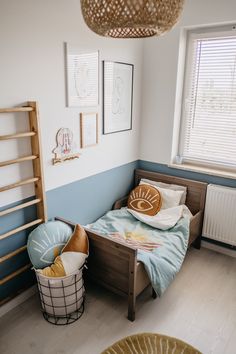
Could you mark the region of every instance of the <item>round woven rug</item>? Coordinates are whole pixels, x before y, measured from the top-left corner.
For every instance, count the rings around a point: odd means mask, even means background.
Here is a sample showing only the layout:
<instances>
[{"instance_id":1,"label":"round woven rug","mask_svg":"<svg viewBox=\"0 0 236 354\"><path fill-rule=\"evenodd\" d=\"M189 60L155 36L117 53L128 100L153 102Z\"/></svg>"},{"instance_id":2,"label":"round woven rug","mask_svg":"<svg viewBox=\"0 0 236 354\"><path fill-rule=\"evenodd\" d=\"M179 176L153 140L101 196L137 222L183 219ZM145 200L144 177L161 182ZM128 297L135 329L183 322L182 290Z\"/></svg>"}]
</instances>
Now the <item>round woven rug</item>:
<instances>
[{"instance_id":1,"label":"round woven rug","mask_svg":"<svg viewBox=\"0 0 236 354\"><path fill-rule=\"evenodd\" d=\"M151 333L143 333L129 336L115 343L100 354L161 354L163 353L168 354L201 354L201 352L194 348L190 345L178 339L171 337L159 334Z\"/></svg>"}]
</instances>

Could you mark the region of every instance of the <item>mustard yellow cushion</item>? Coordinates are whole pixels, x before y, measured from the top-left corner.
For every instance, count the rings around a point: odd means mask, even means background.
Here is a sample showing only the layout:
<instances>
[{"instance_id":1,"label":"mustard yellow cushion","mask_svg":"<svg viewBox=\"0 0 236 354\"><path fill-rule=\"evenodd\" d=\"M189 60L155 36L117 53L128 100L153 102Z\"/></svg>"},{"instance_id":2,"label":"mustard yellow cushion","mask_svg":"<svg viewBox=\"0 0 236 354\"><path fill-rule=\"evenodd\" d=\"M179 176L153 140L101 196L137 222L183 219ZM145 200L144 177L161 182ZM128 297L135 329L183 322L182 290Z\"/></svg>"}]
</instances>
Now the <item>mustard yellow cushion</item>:
<instances>
[{"instance_id":1,"label":"mustard yellow cushion","mask_svg":"<svg viewBox=\"0 0 236 354\"><path fill-rule=\"evenodd\" d=\"M52 265L45 268L41 270L40 269L40 273L44 275L44 276L51 277L61 277L66 276L66 275L62 260L60 256L57 256Z\"/></svg>"},{"instance_id":2,"label":"mustard yellow cushion","mask_svg":"<svg viewBox=\"0 0 236 354\"><path fill-rule=\"evenodd\" d=\"M81 252L87 254L88 254L89 249L88 238L86 233L84 229L81 225L77 224L71 237L63 249L62 252Z\"/></svg>"},{"instance_id":3,"label":"mustard yellow cushion","mask_svg":"<svg viewBox=\"0 0 236 354\"><path fill-rule=\"evenodd\" d=\"M129 196L128 201L128 208L147 215L152 216L156 215L161 208L162 200L160 192L154 187L147 185L143 184L138 186L134 189L132 191Z\"/></svg>"}]
</instances>

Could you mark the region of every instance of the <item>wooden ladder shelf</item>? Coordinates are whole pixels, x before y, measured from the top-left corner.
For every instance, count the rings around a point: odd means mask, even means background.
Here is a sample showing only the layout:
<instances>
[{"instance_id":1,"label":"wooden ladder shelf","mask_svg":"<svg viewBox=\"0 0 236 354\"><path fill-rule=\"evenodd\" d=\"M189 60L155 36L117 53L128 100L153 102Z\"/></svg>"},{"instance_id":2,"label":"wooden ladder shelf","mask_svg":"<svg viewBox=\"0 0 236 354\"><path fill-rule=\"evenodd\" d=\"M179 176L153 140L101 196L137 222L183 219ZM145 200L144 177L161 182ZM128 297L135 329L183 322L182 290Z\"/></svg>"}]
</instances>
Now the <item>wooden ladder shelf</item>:
<instances>
[{"instance_id":1,"label":"wooden ladder shelf","mask_svg":"<svg viewBox=\"0 0 236 354\"><path fill-rule=\"evenodd\" d=\"M29 117L29 124L30 130L25 132L21 132L13 134L0 136L0 141L12 139L30 138L31 142L31 154L6 161L0 162L0 168L13 164L19 164L28 161L32 161L34 177L18 181L12 184L7 185L0 188L0 192L4 192L11 189L18 188L27 184L33 183L35 188L35 199L29 201L7 209L0 211L0 217L34 205L37 207L37 218L12 230L0 235L0 241L26 229L47 221L46 201L44 185L44 181L42 161L42 154L40 134L39 117L37 102L31 101L26 105L28 106L9 108L0 108L0 113L11 113L26 112ZM0 285L4 284L20 274L28 270L32 265L28 264L0 279ZM0 264L8 260L26 250L26 245L24 245L19 248L1 257L0 258ZM6 301L4 299L0 304L0 305Z\"/></svg>"}]
</instances>

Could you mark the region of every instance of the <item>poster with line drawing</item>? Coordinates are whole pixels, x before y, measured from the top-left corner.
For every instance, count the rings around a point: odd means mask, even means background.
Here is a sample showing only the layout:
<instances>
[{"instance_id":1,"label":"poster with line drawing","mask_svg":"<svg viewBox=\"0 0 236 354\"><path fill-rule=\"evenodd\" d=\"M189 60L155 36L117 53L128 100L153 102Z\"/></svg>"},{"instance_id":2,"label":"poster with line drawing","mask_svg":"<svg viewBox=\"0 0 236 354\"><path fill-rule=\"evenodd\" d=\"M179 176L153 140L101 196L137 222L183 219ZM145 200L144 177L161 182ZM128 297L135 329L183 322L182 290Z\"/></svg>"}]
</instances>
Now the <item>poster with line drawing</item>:
<instances>
[{"instance_id":1,"label":"poster with line drawing","mask_svg":"<svg viewBox=\"0 0 236 354\"><path fill-rule=\"evenodd\" d=\"M66 48L67 56L67 91L68 99L67 99L69 107L85 107L94 106L98 105L99 101L98 96L98 71L99 55L98 51L94 52L81 53L78 49L67 44Z\"/></svg>"},{"instance_id":2,"label":"poster with line drawing","mask_svg":"<svg viewBox=\"0 0 236 354\"><path fill-rule=\"evenodd\" d=\"M103 108L103 133L106 134L128 130L132 129L132 106L133 84L133 65L124 63L103 61L103 83L104 87Z\"/></svg>"}]
</instances>

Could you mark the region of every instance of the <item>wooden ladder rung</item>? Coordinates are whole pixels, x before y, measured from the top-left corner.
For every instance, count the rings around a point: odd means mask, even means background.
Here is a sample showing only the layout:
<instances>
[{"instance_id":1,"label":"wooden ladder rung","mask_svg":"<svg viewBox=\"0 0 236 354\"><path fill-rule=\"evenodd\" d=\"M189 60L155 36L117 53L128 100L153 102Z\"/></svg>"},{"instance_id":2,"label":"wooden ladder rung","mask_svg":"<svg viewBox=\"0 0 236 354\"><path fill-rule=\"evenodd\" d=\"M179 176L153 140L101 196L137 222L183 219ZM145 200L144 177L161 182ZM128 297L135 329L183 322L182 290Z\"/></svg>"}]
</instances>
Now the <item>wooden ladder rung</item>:
<instances>
[{"instance_id":1,"label":"wooden ladder rung","mask_svg":"<svg viewBox=\"0 0 236 354\"><path fill-rule=\"evenodd\" d=\"M5 140L14 139L28 137L35 136L36 134L36 132L32 131L28 131L30 132L14 133L16 134L4 135L0 136L0 140Z\"/></svg>"},{"instance_id":2,"label":"wooden ladder rung","mask_svg":"<svg viewBox=\"0 0 236 354\"><path fill-rule=\"evenodd\" d=\"M32 161L33 173L30 177L17 177L20 179L13 184L11 180L7 181L8 185L4 185L0 183L0 192L4 192L12 189L26 185L30 185L32 183L35 188L35 198L12 207L5 207L6 209L0 211L0 217L14 212L35 205L35 209L37 209L37 218L30 222L26 221L23 225L19 223L19 226L7 232L0 234L0 240L11 240L13 243L16 236L13 235L23 232L28 234L30 230L36 227L37 225L47 221L45 200L46 200L44 187L44 183L41 142L38 104L34 101L29 101L24 104L24 107L0 108L0 113L3 113L2 118L17 116L17 112L26 112L20 114L15 118L28 116L29 122L29 127L20 131L15 131L4 133L0 135L0 142L12 139L29 138L31 149L27 156L20 156L10 160L0 162L0 167L21 163L25 161ZM7 301L17 294L17 288L21 288L24 286L13 283L15 278L18 277L29 273L23 273L33 266L30 264L26 264L10 274L0 277L0 286L10 281L16 290L15 292L12 288L12 293L6 298L0 301L0 305ZM21 245L19 248L11 250L10 253L0 256L0 266L7 266L9 262L14 262L17 257L23 258L27 249L27 245ZM2 220L0 218L0 225ZM9 115L6 113L12 113Z\"/></svg>"},{"instance_id":3,"label":"wooden ladder rung","mask_svg":"<svg viewBox=\"0 0 236 354\"><path fill-rule=\"evenodd\" d=\"M34 160L39 157L35 155L28 155L30 156L26 156L11 160L0 162L0 167L8 166L9 165L23 162L28 161Z\"/></svg>"},{"instance_id":4,"label":"wooden ladder rung","mask_svg":"<svg viewBox=\"0 0 236 354\"><path fill-rule=\"evenodd\" d=\"M32 265L31 264L27 264L16 271L7 276L0 280L0 285L2 285L7 282L9 281L20 274L32 267Z\"/></svg>"},{"instance_id":5,"label":"wooden ladder rung","mask_svg":"<svg viewBox=\"0 0 236 354\"><path fill-rule=\"evenodd\" d=\"M28 202L23 203L14 207L0 211L0 217L8 214L19 210L25 208L26 208L35 204L37 204L41 202L41 199L37 198L37 199L32 200Z\"/></svg>"},{"instance_id":6,"label":"wooden ladder rung","mask_svg":"<svg viewBox=\"0 0 236 354\"><path fill-rule=\"evenodd\" d=\"M29 223L23 225L8 232L4 234L0 235L0 240L4 239L12 235L22 231L26 229L31 227L32 226L36 225L42 222L44 220L40 219L37 219Z\"/></svg>"},{"instance_id":7,"label":"wooden ladder rung","mask_svg":"<svg viewBox=\"0 0 236 354\"><path fill-rule=\"evenodd\" d=\"M33 178L27 179L8 185L0 188L0 192L6 191L11 189L15 188L28 184L33 183L39 181L39 178L37 177Z\"/></svg>"},{"instance_id":8,"label":"wooden ladder rung","mask_svg":"<svg viewBox=\"0 0 236 354\"><path fill-rule=\"evenodd\" d=\"M27 245L25 245L8 254L1 257L0 258L0 263L2 263L8 260L9 259L10 259L18 254L23 252L27 249Z\"/></svg>"},{"instance_id":9,"label":"wooden ladder rung","mask_svg":"<svg viewBox=\"0 0 236 354\"><path fill-rule=\"evenodd\" d=\"M6 108L2 108L0 109L0 113L5 113L20 112L30 112L34 110L34 108L29 106L24 106L26 107L20 107Z\"/></svg>"}]
</instances>

